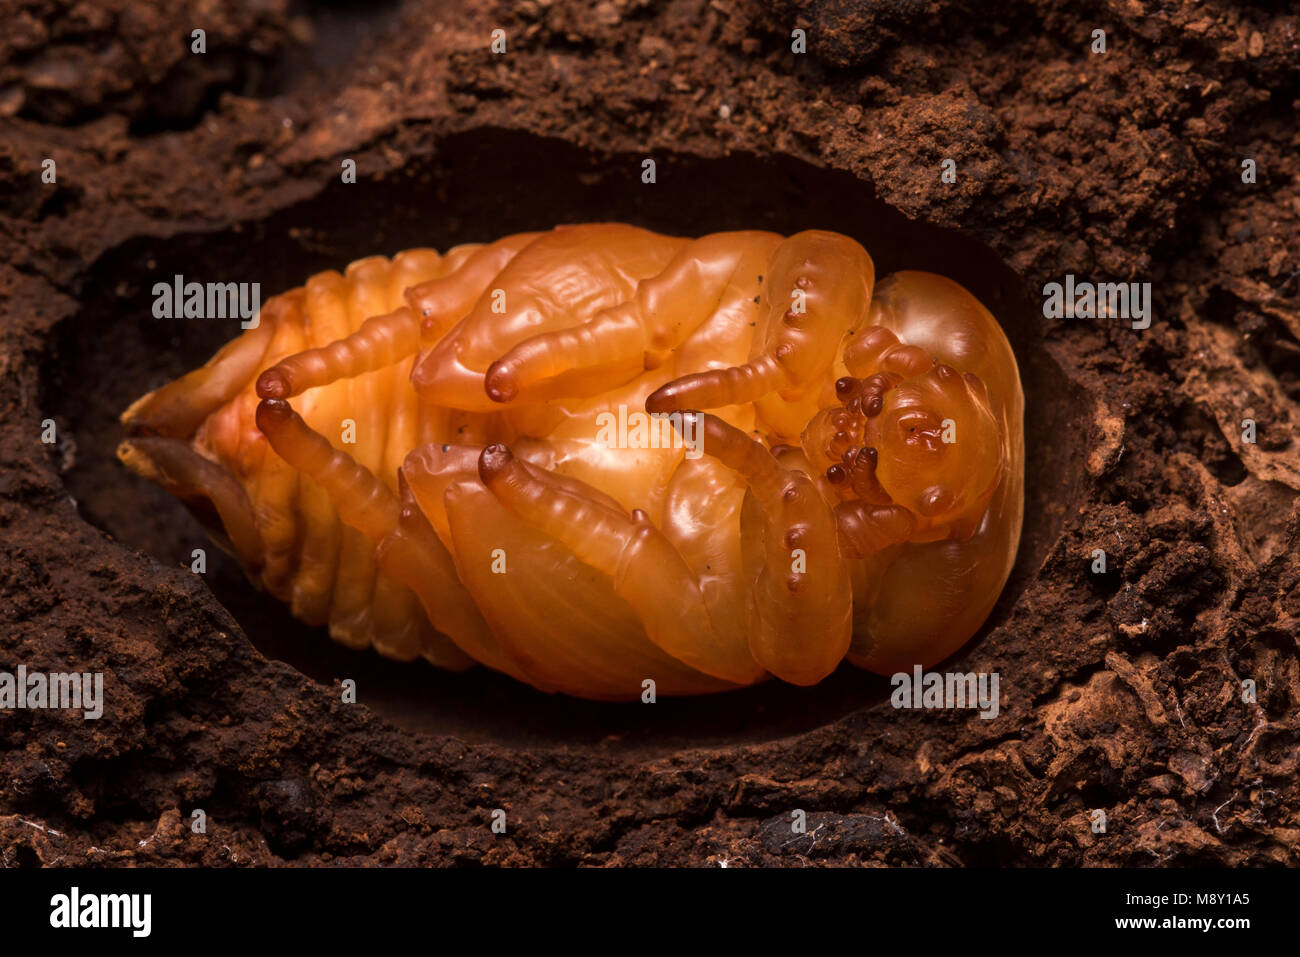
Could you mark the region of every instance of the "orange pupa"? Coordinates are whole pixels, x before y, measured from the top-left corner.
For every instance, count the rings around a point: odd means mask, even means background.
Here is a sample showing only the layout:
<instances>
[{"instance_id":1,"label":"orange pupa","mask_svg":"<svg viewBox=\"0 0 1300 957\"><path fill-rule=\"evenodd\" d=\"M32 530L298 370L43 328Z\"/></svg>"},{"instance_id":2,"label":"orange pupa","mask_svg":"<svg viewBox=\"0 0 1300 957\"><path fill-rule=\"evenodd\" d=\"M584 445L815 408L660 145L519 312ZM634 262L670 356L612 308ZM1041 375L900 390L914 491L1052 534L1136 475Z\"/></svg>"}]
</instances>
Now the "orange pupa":
<instances>
[{"instance_id":1,"label":"orange pupa","mask_svg":"<svg viewBox=\"0 0 1300 957\"><path fill-rule=\"evenodd\" d=\"M871 257L859 243L839 233L739 231L680 239L621 224L585 224L509 236L494 242L363 259L267 301L258 324L227 344L206 365L136 401L125 413L121 461L182 499L263 588L346 645L457 670L483 664L546 691L607 700L637 699L652 680L658 694L700 694L751 685L773 676L802 686L817 683L845 660L881 675L936 664L967 642L989 615L1015 559L1023 512L1023 399L1015 357L997 320L963 286L935 274L907 271L876 281Z\"/></svg>"}]
</instances>

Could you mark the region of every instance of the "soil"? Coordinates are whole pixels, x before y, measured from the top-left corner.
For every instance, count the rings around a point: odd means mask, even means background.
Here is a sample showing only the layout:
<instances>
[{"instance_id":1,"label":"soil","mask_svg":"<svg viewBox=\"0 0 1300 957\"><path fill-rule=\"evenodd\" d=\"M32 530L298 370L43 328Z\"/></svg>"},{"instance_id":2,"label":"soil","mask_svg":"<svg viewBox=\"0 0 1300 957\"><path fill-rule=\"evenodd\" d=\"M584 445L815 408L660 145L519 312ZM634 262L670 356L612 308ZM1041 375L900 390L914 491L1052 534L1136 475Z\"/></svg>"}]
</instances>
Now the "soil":
<instances>
[{"instance_id":1,"label":"soil","mask_svg":"<svg viewBox=\"0 0 1300 957\"><path fill-rule=\"evenodd\" d=\"M991 15L975 0L649 0L344 3L232 0L197 17L164 0L7 0L0 20L0 586L0 668L104 673L107 708L96 722L69 711L0 711L0 863L67 864L719 865L1300 865L1300 261L1300 20L1289 3L1007 0ZM459 676L344 650L251 588L232 561L209 547L206 575L189 571L190 551L208 540L180 505L116 463L117 415L135 397L202 362L232 331L216 322L153 319L151 284L173 276L261 282L268 295L356 258L590 220L623 220L683 235L738 228L842 230L865 243L879 271L927 268L961 280L1000 317L1019 355L1027 399L1027 523L1014 575L984 630L942 670L998 672L1003 705L993 721L969 711L895 710L889 680L845 667L814 689L776 686L706 698L608 706L543 695L480 669ZM1042 287L1065 278L1152 284L1151 328L1118 319L1044 319ZM343 678L357 681L359 704L342 703ZM341 183L342 160L356 160L357 183ZM206 54L190 52L194 28L206 30ZM494 809L507 811L506 834L490 830ZM807 834L791 832L793 811L807 812ZM806 30L806 53L791 52L793 29ZM656 160L656 183L642 183L643 159ZM490 52L494 29L505 30L506 53ZM56 160L57 182L42 182L44 159Z\"/></svg>"}]
</instances>

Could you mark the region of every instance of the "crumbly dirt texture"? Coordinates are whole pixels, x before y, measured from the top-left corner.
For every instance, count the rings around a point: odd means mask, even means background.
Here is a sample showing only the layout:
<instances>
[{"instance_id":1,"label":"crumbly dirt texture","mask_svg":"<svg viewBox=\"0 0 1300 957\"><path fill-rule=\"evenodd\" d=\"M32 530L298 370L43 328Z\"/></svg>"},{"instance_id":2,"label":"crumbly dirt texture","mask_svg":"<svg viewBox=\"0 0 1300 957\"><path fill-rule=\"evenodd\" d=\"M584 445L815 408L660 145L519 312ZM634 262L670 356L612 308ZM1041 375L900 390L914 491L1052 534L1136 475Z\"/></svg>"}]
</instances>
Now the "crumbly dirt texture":
<instances>
[{"instance_id":1,"label":"crumbly dirt texture","mask_svg":"<svg viewBox=\"0 0 1300 957\"><path fill-rule=\"evenodd\" d=\"M1300 865L1300 441L1300 132L1300 20L1289 3L1008 0L991 12L972 0L662 0L347 3L10 0L0 5L0 604L0 670L103 672L107 706L97 722L66 711L0 711L0 859L7 865L1218 865ZM178 272L198 281L261 281L267 296L362 256L604 218L687 234L730 228L835 228L861 238L882 268L932 268L965 282L1002 318L1021 361L1027 398L1028 504L1019 564L987 627L942 670L999 673L1001 713L895 710L888 680L845 667L815 689L765 687L714 698L614 706L547 697L492 674L447 675L347 651L294 622L210 546L207 575L189 571L190 551L209 543L182 508L116 463L117 415L131 399L196 365L238 330L226 323L153 319L151 285ZM1069 273L1081 280L1150 282L1155 308L1146 331L1121 318L1045 320L1041 288ZM359 704L342 703L343 678L357 681ZM357 184L339 181L343 159L357 161ZM642 159L656 159L657 183L642 183ZM207 53L190 52L193 29L205 29ZM806 30L807 53L791 52L793 29ZM490 52L493 29L505 30L506 53ZM44 159L56 160L57 182L41 182ZM506 811L506 834L490 830L494 809Z\"/></svg>"}]
</instances>

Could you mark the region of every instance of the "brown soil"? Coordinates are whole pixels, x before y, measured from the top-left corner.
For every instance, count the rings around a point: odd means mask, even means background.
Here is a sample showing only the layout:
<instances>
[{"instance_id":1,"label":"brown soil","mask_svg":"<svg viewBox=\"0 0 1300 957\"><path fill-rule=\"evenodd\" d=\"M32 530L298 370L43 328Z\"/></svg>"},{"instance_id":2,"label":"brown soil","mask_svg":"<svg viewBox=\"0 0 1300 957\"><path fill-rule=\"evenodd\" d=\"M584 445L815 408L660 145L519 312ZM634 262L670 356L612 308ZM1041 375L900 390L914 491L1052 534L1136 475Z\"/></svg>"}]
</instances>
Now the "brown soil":
<instances>
[{"instance_id":1,"label":"brown soil","mask_svg":"<svg viewBox=\"0 0 1300 957\"><path fill-rule=\"evenodd\" d=\"M1255 865L1300 863L1300 441L1300 132L1300 20L1284 3L1009 0L992 17L974 0L666 0L312 4L233 0L201 24L163 0L8 0L0 44L0 669L103 671L108 705L99 722L61 711L0 711L0 856L5 864L600 864ZM179 504L116 464L117 414L132 398L203 361L232 332L228 325L151 318L152 283L173 276L260 281L268 294L359 257L602 218L690 234L726 228L834 228L863 240L881 271L927 267L963 281L1003 319L1023 366L1029 451L1027 521L1017 569L987 627L946 669L1000 672L1002 713L895 711L888 681L847 667L813 690L771 686L718 697L615 707L546 696L482 671L456 676L346 651L254 591L214 548L206 577L188 572L189 552L207 540ZM1148 331L1119 320L1044 320L1040 289L1068 273L1096 281L1151 281L1156 313ZM340 703L339 679L357 680L361 704ZM808 30L808 54L790 53L792 28ZM207 54L187 49L194 26L207 29ZM792 810L808 812L808 835L791 835ZM488 52L492 29L507 31L508 53ZM642 158L658 161L658 183L641 183ZM342 159L357 160L358 183L340 183ZM192 809L207 812L207 835L190 833ZM57 160L57 185L40 182L44 158ZM507 810L508 833L490 832L494 808ZM1107 30L1107 53L1089 52L1095 28ZM1258 183L1241 182L1244 158L1257 160ZM940 182L943 159L957 161L957 183ZM46 418L57 422L57 445L40 442ZM1243 442L1241 419L1256 420L1258 442ZM1105 575L1090 570L1096 548L1109 556ZM1243 680L1257 683L1257 703L1242 702Z\"/></svg>"}]
</instances>

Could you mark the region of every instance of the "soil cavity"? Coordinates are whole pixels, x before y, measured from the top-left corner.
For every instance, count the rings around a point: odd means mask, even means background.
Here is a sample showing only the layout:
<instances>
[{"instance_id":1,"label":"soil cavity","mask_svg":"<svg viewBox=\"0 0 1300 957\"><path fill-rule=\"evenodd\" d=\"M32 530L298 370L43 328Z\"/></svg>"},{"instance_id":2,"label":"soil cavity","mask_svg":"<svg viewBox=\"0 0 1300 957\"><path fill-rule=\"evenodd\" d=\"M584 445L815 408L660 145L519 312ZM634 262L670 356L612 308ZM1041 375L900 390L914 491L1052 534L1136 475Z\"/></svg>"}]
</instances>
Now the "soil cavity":
<instances>
[{"instance_id":1,"label":"soil cavity","mask_svg":"<svg viewBox=\"0 0 1300 957\"><path fill-rule=\"evenodd\" d=\"M77 445L64 481L87 519L119 540L171 565L188 565L193 547L208 549L207 584L260 650L327 684L344 677L356 679L364 702L401 727L527 747L595 746L656 752L691 746L766 740L809 730L888 697L889 682L846 665L813 689L773 683L731 694L693 699L660 699L656 706L598 704L545 695L481 668L459 675L346 650L321 630L296 623L280 603L254 590L233 560L218 551L178 501L121 468L113 453L122 435L116 416L135 398L199 365L238 331L237 320L154 319L152 285L180 274L193 281L260 281L264 298L299 284L314 272L414 246L447 247L567 222L624 221L680 236L753 227L789 234L809 227L833 230L858 238L875 259L878 277L903 268L940 272L964 284L1000 319L1018 356L1026 398L1027 488L1025 527L1018 564L990 620L968 649L1005 616L1055 540L1073 485L1081 404L1060 393L1065 378L1041 346L1042 318L1032 307L1021 279L987 247L967 236L911 220L876 199L870 186L845 173L825 170L788 157L735 154L720 158L657 154L656 184L641 182L643 156L588 152L559 140L491 128L449 136L384 179L330 184L313 198L252 223L164 238L142 236L113 249L88 271L79 294L84 309L59 327L44 369L45 403Z\"/></svg>"}]
</instances>

